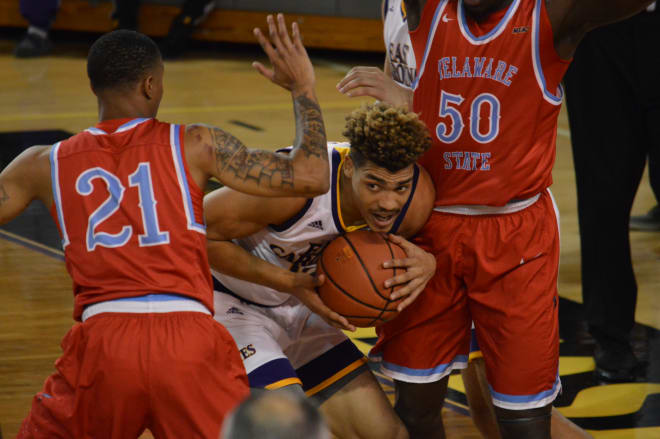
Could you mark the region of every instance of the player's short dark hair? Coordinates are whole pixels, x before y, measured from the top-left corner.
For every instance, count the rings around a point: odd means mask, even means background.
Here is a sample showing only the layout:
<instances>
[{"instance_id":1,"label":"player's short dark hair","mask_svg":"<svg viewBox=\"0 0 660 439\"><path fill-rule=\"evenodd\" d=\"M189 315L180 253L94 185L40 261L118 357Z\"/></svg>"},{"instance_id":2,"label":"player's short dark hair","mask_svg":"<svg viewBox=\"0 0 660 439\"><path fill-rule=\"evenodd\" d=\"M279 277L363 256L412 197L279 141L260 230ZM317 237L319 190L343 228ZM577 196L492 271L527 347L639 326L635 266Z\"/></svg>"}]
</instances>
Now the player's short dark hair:
<instances>
[{"instance_id":1,"label":"player's short dark hair","mask_svg":"<svg viewBox=\"0 0 660 439\"><path fill-rule=\"evenodd\" d=\"M368 161L385 168L391 172L396 172L416 162L419 157L431 147L431 139L424 123L418 118L417 114L401 107L394 107L381 102L377 102L359 108L346 117L346 126L343 135L347 137L351 145L350 157L358 168Z\"/></svg>"},{"instance_id":2,"label":"player's short dark hair","mask_svg":"<svg viewBox=\"0 0 660 439\"><path fill-rule=\"evenodd\" d=\"M127 30L116 30L103 35L93 43L89 51L87 62L87 73L94 91L124 87L131 87L146 76L150 71L156 67L161 59L161 55L158 47L152 39L138 32Z\"/></svg>"}]
</instances>

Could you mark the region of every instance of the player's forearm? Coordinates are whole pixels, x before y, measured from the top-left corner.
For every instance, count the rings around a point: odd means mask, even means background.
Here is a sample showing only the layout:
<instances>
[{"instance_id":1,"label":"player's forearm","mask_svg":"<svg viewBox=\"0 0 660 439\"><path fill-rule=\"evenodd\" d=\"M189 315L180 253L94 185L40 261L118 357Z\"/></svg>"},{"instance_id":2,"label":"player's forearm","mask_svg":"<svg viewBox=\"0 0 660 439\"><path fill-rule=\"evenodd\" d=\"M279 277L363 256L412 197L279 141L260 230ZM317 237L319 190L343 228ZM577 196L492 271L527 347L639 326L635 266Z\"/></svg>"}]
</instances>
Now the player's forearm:
<instances>
[{"instance_id":1,"label":"player's forearm","mask_svg":"<svg viewBox=\"0 0 660 439\"><path fill-rule=\"evenodd\" d=\"M394 105L406 107L409 111L413 111L413 93L412 89L396 84L397 89L398 87L399 93L398 91L399 97L398 102Z\"/></svg>"},{"instance_id":2,"label":"player's forearm","mask_svg":"<svg viewBox=\"0 0 660 439\"><path fill-rule=\"evenodd\" d=\"M555 48L562 59L571 59L578 45L587 33L597 27L622 20L642 11L654 0L553 0L548 2L548 12L554 35Z\"/></svg>"},{"instance_id":3,"label":"player's forearm","mask_svg":"<svg viewBox=\"0 0 660 439\"><path fill-rule=\"evenodd\" d=\"M292 95L296 128L296 137L294 143L294 147L290 156L293 163L293 173L294 187L299 195L312 196L323 194L329 189L329 167L327 149L327 140L321 110L313 88L308 86L293 90Z\"/></svg>"},{"instance_id":4,"label":"player's forearm","mask_svg":"<svg viewBox=\"0 0 660 439\"><path fill-rule=\"evenodd\" d=\"M232 277L285 292L291 289L292 282L292 273L280 267L276 266L257 257L230 241L217 241L207 240L207 246L209 262L214 270Z\"/></svg>"}]
</instances>

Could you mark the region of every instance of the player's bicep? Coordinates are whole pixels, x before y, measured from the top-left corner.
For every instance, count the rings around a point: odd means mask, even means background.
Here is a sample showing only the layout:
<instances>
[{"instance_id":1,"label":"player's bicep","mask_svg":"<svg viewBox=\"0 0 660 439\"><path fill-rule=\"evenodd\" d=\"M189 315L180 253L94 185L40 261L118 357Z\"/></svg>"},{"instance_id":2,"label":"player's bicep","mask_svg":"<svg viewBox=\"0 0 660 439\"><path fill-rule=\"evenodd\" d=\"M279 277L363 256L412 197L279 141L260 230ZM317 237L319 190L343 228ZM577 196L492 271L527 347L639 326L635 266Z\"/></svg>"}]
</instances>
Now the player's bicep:
<instances>
[{"instance_id":1,"label":"player's bicep","mask_svg":"<svg viewBox=\"0 0 660 439\"><path fill-rule=\"evenodd\" d=\"M215 176L221 183L239 191L259 196L317 195L328 190L326 185L320 184L319 171L318 167L297 165L293 154L284 154L271 151L247 148L238 138L219 128L197 125L190 130L197 134L191 134L190 148L196 149L199 154L196 158L198 165L209 175Z\"/></svg>"},{"instance_id":2,"label":"player's bicep","mask_svg":"<svg viewBox=\"0 0 660 439\"><path fill-rule=\"evenodd\" d=\"M36 146L27 149L12 161L0 174L0 224L6 223L21 213L33 199L40 199L49 206L49 200L52 201L52 195L50 195L50 185L48 156L49 146Z\"/></svg>"},{"instance_id":3,"label":"player's bicep","mask_svg":"<svg viewBox=\"0 0 660 439\"><path fill-rule=\"evenodd\" d=\"M409 238L417 234L426 223L433 209L435 201L435 188L432 179L426 170L418 164L420 172L418 182L412 197L413 197L402 222L396 233L398 235Z\"/></svg>"},{"instance_id":4,"label":"player's bicep","mask_svg":"<svg viewBox=\"0 0 660 439\"><path fill-rule=\"evenodd\" d=\"M651 4L653 0L554 0L546 5L555 40L555 48L562 59L570 59L581 40L587 32L597 27L621 20L638 13Z\"/></svg>"}]
</instances>

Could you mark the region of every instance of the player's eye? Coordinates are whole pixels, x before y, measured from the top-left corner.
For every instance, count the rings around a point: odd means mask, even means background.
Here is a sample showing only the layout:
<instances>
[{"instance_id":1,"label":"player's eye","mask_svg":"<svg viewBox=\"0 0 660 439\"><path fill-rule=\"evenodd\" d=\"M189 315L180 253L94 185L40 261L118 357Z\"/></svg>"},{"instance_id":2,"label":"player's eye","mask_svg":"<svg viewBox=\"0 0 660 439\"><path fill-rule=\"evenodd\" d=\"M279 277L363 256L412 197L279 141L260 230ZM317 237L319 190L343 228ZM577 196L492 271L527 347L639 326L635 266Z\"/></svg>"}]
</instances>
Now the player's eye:
<instances>
[{"instance_id":1,"label":"player's eye","mask_svg":"<svg viewBox=\"0 0 660 439\"><path fill-rule=\"evenodd\" d=\"M409 187L408 185L405 185L397 187L396 191L400 193L406 193L404 192L408 191Z\"/></svg>"},{"instance_id":2,"label":"player's eye","mask_svg":"<svg viewBox=\"0 0 660 439\"><path fill-rule=\"evenodd\" d=\"M378 184L372 183L367 183L367 185L368 189L372 191L376 191L380 190L380 186Z\"/></svg>"}]
</instances>

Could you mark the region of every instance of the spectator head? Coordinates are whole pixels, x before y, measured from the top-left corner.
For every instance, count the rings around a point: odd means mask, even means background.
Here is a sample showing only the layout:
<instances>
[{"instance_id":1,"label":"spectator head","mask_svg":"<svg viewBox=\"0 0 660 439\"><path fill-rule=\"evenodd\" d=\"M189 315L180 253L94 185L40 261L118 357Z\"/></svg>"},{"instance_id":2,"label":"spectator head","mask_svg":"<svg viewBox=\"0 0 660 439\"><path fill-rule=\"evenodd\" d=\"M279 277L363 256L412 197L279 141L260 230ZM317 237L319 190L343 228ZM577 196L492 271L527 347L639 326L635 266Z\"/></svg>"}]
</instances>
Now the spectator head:
<instances>
[{"instance_id":1,"label":"spectator head","mask_svg":"<svg viewBox=\"0 0 660 439\"><path fill-rule=\"evenodd\" d=\"M305 397L292 392L274 391L266 391L251 395L229 415L224 424L220 439L290 439L294 438L317 439L330 439L330 434L317 408Z\"/></svg>"}]
</instances>

